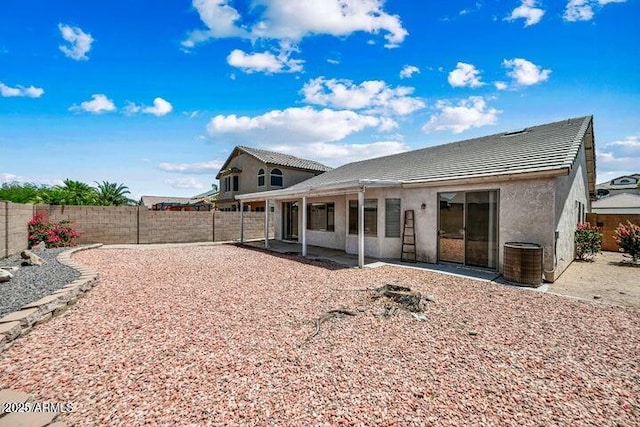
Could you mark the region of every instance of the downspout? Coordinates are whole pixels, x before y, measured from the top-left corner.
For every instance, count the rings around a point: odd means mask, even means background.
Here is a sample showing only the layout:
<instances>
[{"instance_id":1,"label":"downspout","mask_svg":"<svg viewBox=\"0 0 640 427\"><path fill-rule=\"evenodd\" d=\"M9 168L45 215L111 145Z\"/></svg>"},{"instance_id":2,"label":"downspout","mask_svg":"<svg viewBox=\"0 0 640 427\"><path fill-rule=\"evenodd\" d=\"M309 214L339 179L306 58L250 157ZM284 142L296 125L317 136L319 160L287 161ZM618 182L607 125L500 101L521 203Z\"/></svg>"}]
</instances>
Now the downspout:
<instances>
[{"instance_id":1,"label":"downspout","mask_svg":"<svg viewBox=\"0 0 640 427\"><path fill-rule=\"evenodd\" d=\"M302 256L305 257L307 256L306 230L307 218L307 209L306 196L303 196L302 201L302 224L300 224L301 228L302 252Z\"/></svg>"},{"instance_id":2,"label":"downspout","mask_svg":"<svg viewBox=\"0 0 640 427\"><path fill-rule=\"evenodd\" d=\"M358 193L358 265L360 269L364 267L364 217L364 194L365 190L364 185Z\"/></svg>"}]
</instances>

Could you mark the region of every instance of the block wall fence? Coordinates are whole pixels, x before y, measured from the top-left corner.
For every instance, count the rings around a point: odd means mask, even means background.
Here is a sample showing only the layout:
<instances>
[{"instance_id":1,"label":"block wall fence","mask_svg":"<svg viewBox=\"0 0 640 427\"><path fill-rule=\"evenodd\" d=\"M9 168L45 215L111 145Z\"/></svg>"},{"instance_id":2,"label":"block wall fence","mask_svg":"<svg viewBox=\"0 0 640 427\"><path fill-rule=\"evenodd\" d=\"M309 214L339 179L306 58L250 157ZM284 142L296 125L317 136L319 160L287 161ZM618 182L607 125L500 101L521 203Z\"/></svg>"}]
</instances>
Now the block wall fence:
<instances>
[{"instance_id":1,"label":"block wall fence","mask_svg":"<svg viewBox=\"0 0 640 427\"><path fill-rule=\"evenodd\" d=\"M615 230L620 223L625 224L629 221L637 225L640 225L640 214L601 214L589 213L587 216L587 221L592 225L596 225L601 228L602 238L602 251L618 251L620 246L615 242L614 237Z\"/></svg>"},{"instance_id":2,"label":"block wall fence","mask_svg":"<svg viewBox=\"0 0 640 427\"><path fill-rule=\"evenodd\" d=\"M34 205L28 204L19 204L2 201L0 204L0 258L9 256L28 248L28 223L35 211Z\"/></svg>"},{"instance_id":3,"label":"block wall fence","mask_svg":"<svg viewBox=\"0 0 640 427\"><path fill-rule=\"evenodd\" d=\"M0 202L0 257L6 257L19 252L28 247L28 222L35 212L45 214L51 222L71 221L71 225L80 235L77 243L82 244L100 243L109 244L138 244L211 242L234 241L240 240L240 212L152 211L144 207L132 206L113 207L91 206L63 206L19 204L8 202ZM244 212L244 239L264 239L264 212ZM273 215L269 215L269 237L274 238L274 224Z\"/></svg>"}]
</instances>

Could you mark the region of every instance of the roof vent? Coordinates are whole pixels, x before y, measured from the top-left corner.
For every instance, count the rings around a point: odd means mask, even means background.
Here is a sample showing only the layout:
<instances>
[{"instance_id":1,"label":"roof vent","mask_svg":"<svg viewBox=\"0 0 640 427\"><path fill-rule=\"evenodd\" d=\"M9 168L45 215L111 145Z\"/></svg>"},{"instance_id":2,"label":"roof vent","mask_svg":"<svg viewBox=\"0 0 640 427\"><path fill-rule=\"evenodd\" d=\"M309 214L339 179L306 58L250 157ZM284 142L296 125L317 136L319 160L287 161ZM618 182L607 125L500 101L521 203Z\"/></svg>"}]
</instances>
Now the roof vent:
<instances>
[{"instance_id":1,"label":"roof vent","mask_svg":"<svg viewBox=\"0 0 640 427\"><path fill-rule=\"evenodd\" d=\"M502 135L502 137L509 137L526 133L528 132L528 129L526 128L523 129L515 131L507 132Z\"/></svg>"}]
</instances>

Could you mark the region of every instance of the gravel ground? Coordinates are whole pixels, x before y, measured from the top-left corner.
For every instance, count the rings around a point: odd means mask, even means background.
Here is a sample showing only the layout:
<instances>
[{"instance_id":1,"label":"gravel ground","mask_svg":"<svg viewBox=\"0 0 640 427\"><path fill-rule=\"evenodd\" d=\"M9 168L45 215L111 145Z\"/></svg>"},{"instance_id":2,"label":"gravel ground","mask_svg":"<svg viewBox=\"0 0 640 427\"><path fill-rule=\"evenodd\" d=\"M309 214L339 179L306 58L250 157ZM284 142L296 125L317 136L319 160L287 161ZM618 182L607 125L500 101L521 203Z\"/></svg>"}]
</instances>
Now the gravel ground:
<instances>
[{"instance_id":1,"label":"gravel ground","mask_svg":"<svg viewBox=\"0 0 640 427\"><path fill-rule=\"evenodd\" d=\"M452 426L466 425L499 426L634 426L640 424L640 310L602 305L418 270L387 267L365 270L328 268L327 264L298 262L287 256L274 256L258 251L229 246L147 250L98 249L79 253L73 257L101 272L98 285L61 316L39 326L0 356L0 385L35 394L37 401L74 403L74 411L60 419L80 426L199 425L322 426L351 425ZM420 321L401 310L388 318L382 317L387 301L372 301L367 292L349 290L381 286L387 283L403 284L436 297L427 307L426 321ZM355 310L357 315L327 320L313 339L314 319L337 306Z\"/></svg>"},{"instance_id":2,"label":"gravel ground","mask_svg":"<svg viewBox=\"0 0 640 427\"><path fill-rule=\"evenodd\" d=\"M23 260L19 254L6 258L0 259L0 267L12 266L20 268L16 271L12 271L13 277L9 282L0 283L0 317L17 310L29 303L49 295L76 279L80 275L75 270L59 263L55 258L63 251L69 248L50 248L36 253L43 261L43 266L20 266Z\"/></svg>"}]
</instances>

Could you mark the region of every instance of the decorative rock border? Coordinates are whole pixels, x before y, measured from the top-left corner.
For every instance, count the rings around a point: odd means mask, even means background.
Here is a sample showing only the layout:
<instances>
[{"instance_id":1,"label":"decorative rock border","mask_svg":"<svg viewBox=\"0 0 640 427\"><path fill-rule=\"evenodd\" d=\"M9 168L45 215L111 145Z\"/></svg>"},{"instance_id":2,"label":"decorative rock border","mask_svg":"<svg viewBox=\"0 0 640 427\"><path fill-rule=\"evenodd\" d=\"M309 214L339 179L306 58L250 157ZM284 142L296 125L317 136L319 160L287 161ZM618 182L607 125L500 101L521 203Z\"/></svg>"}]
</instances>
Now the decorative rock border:
<instances>
[{"instance_id":1,"label":"decorative rock border","mask_svg":"<svg viewBox=\"0 0 640 427\"><path fill-rule=\"evenodd\" d=\"M0 353L13 345L16 339L28 333L34 326L47 321L63 312L96 284L99 273L71 259L71 255L79 251L97 248L103 244L95 244L75 248L63 252L57 256L58 262L76 270L80 273L79 278L50 295L28 304L17 311L0 318ZM48 427L65 427L66 423L54 422L60 412L23 412L3 413L6 402L21 405L32 401L32 395L7 389L0 390L0 427L9 426Z\"/></svg>"}]
</instances>

